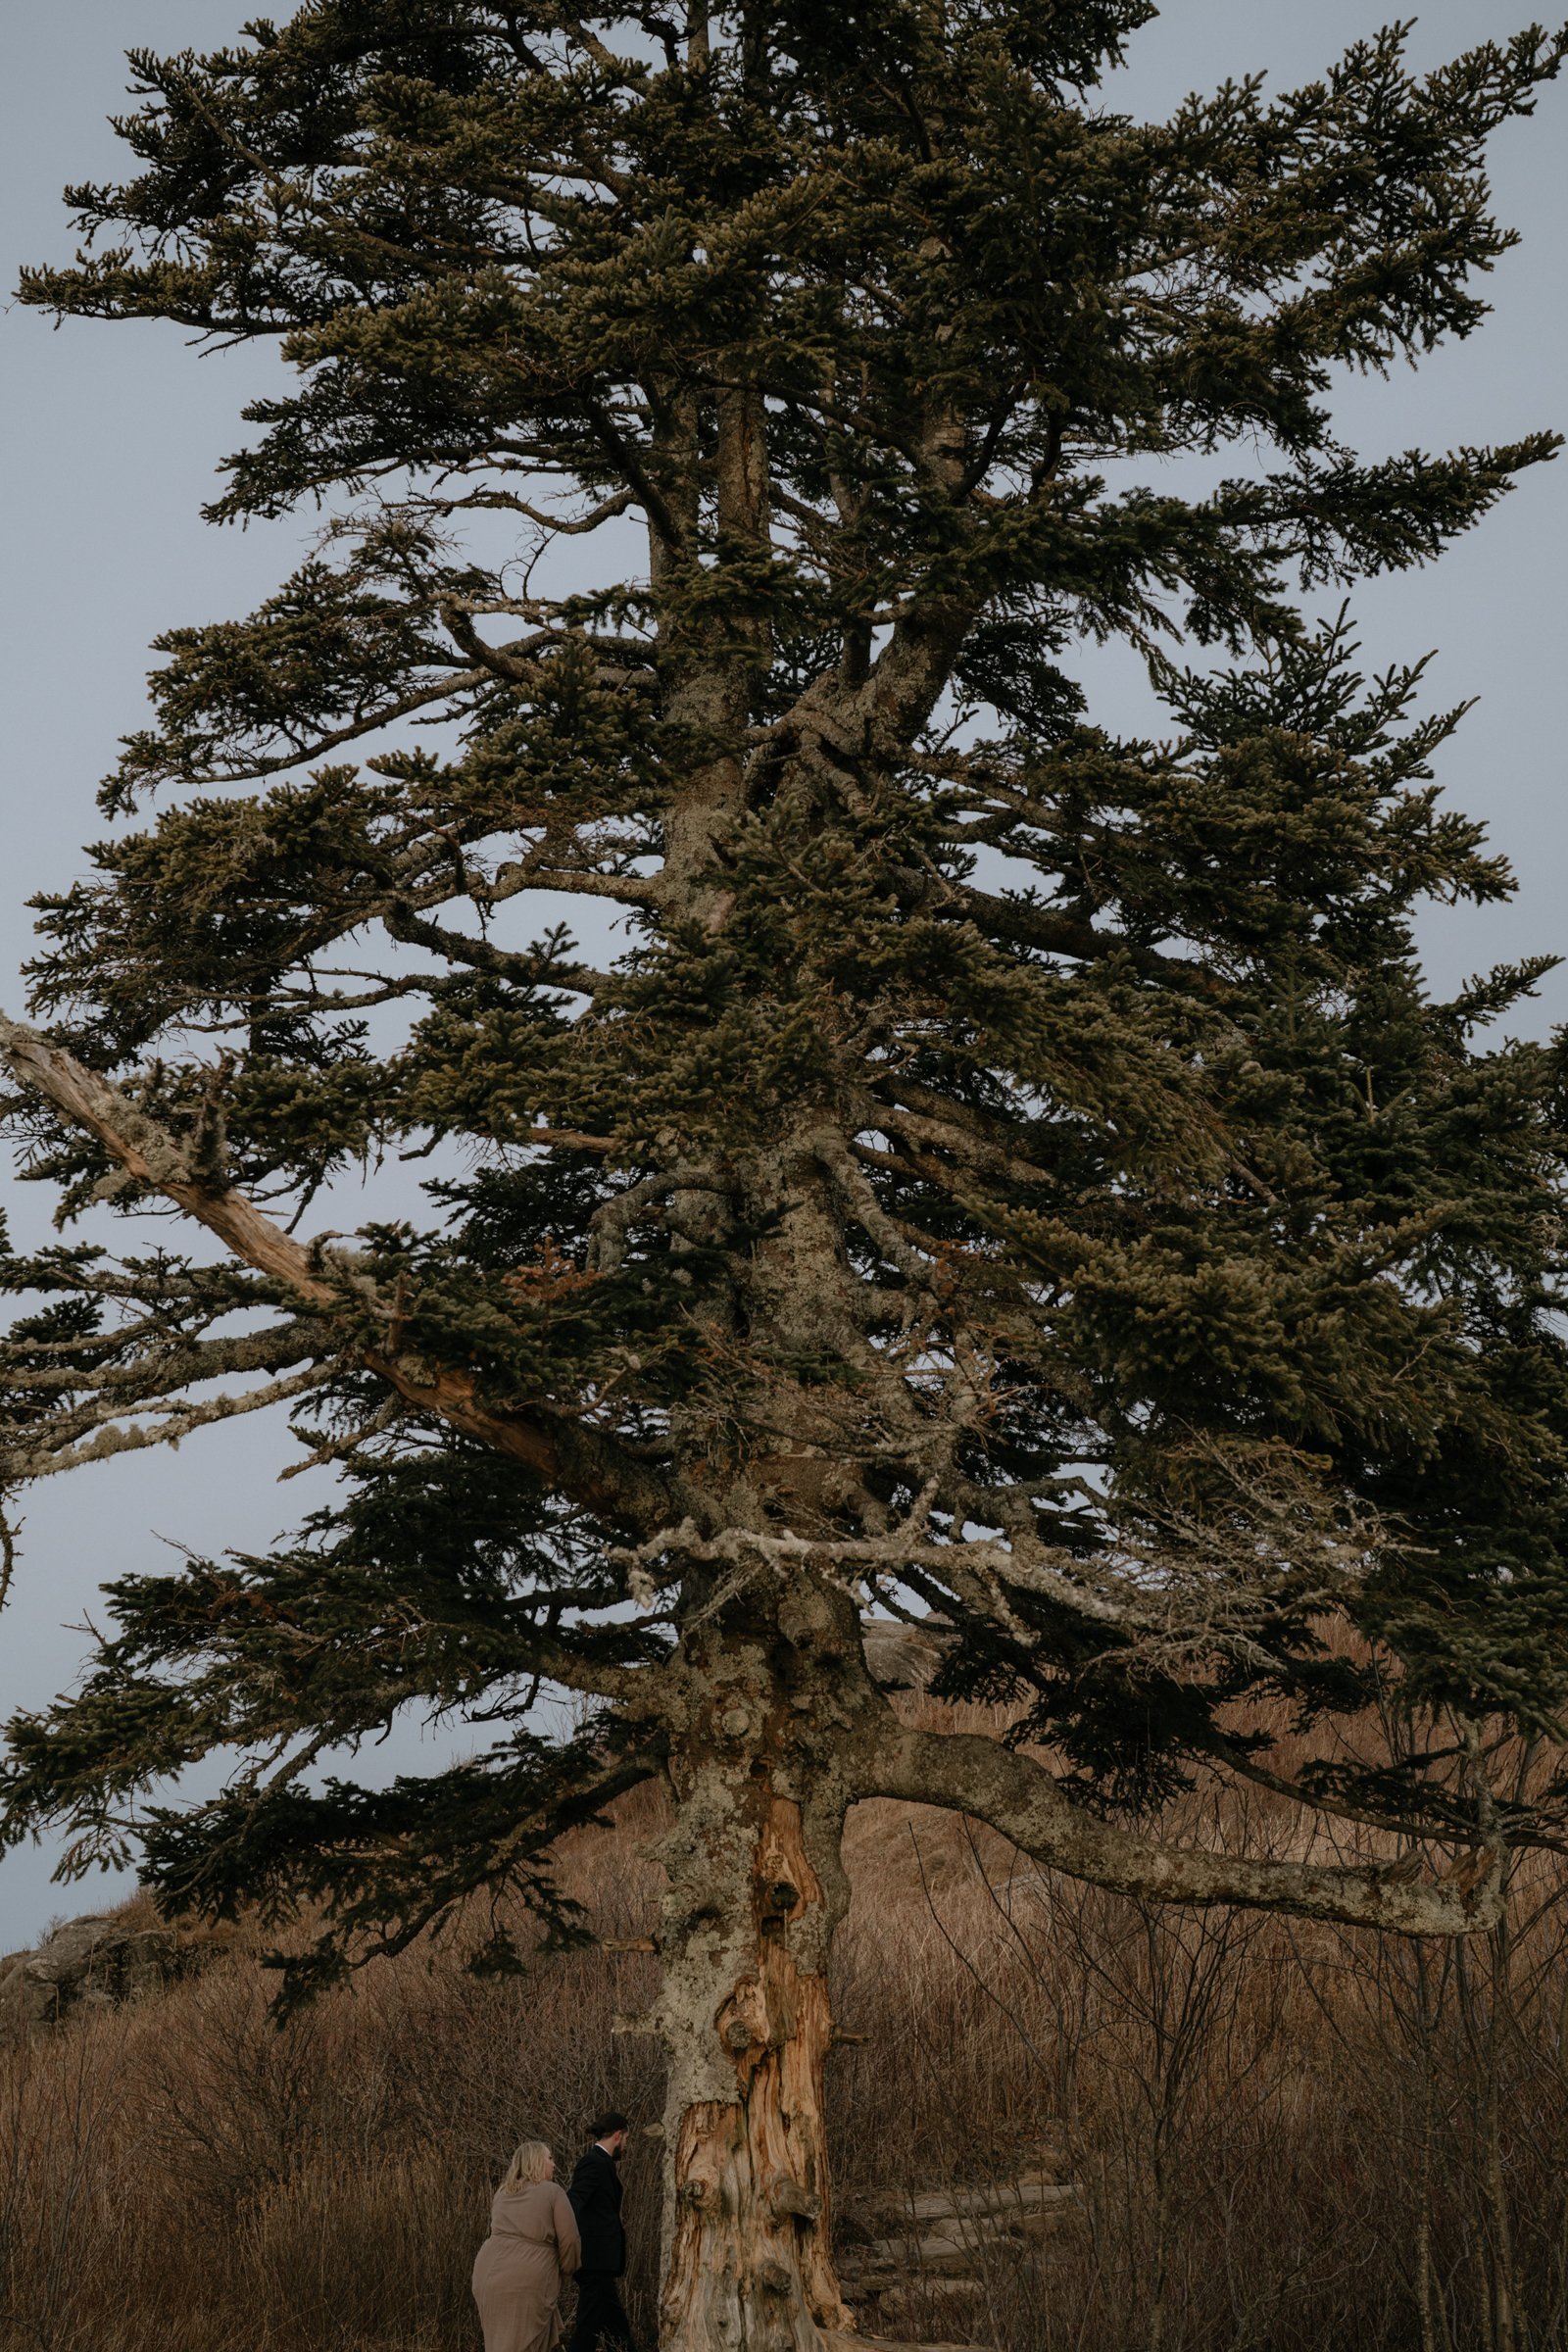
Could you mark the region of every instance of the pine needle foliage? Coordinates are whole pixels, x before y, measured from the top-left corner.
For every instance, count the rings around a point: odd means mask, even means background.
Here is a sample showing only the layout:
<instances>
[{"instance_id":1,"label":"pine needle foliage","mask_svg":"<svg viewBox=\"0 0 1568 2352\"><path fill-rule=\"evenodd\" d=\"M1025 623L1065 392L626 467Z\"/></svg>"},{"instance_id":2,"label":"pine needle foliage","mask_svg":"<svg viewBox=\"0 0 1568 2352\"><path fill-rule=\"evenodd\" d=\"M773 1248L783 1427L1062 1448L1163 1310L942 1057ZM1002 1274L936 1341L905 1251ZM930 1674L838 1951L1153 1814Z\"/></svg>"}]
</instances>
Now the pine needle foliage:
<instances>
[{"instance_id":1,"label":"pine needle foliage","mask_svg":"<svg viewBox=\"0 0 1568 2352\"><path fill-rule=\"evenodd\" d=\"M1536 27L1415 76L1395 26L1288 94L1242 79L1150 123L1120 111L1112 74L1150 0L752 0L708 11L455 0L318 0L205 55L134 56L126 181L70 190L83 251L24 277L22 299L58 315L167 319L210 342L275 341L297 384L251 407L213 519L318 514L309 556L247 619L182 622L158 640L151 724L125 741L89 880L42 901L32 1002L52 1044L8 1029L27 1167L73 1218L107 1200L129 1233L0 1259L18 1312L0 1350L9 1485L272 1406L342 1486L283 1546L112 1584L113 1626L79 1693L15 1724L3 1789L11 1835L64 1821L78 1863L138 1838L162 1894L217 1912L318 1898L337 1918L305 1975L417 1934L477 1888L518 1886L566 1933L549 1842L667 1759L670 1690L726 1625L767 1628L785 1704L791 1601L806 1585L944 1628L943 1690L1002 1699L1086 1817L1149 1807L1206 1771L1271 1774L1256 1702L1323 1731L1313 1801L1460 1843L1489 1834L1486 1724L1556 1737L1568 1676L1562 1054L1496 1030L1546 965L1526 960L1435 1002L1412 944L1424 905L1505 897L1510 876L1433 778L1461 711L1429 712L1420 665L1365 676L1340 595L1435 558L1557 443L1363 457L1334 433L1336 372L1386 372L1482 321L1480 281L1513 239L1490 212L1484 145L1556 73L1568 43ZM246 1250L237 1200L291 1226L334 1178L434 1152L425 1219ZM418 1710L492 1728L488 1753L378 1793L315 1767ZM1145 658L1168 715L1149 739L1089 709L1074 655L1111 640ZM207 1755L239 1760L222 1797L179 1809L148 1792ZM39 1081L70 1059L96 1110Z\"/></svg>"}]
</instances>

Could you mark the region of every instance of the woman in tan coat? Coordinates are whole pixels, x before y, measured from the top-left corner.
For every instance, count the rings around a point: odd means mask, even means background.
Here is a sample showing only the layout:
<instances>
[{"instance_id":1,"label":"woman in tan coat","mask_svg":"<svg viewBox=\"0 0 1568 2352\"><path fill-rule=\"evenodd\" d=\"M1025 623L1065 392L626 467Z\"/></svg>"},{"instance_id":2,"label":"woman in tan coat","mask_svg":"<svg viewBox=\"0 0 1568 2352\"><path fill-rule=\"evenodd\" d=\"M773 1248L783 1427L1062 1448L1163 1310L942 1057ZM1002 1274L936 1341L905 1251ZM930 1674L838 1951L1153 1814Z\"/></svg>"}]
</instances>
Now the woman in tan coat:
<instances>
[{"instance_id":1,"label":"woman in tan coat","mask_svg":"<svg viewBox=\"0 0 1568 2352\"><path fill-rule=\"evenodd\" d=\"M561 2281L576 2273L580 2256L579 2232L569 2202L554 2180L554 2159L545 2143L527 2139L517 2147L492 2204L490 2234L478 2252L472 2272L472 2289L483 2328L485 2352L554 2352L563 2331L559 2304Z\"/></svg>"}]
</instances>

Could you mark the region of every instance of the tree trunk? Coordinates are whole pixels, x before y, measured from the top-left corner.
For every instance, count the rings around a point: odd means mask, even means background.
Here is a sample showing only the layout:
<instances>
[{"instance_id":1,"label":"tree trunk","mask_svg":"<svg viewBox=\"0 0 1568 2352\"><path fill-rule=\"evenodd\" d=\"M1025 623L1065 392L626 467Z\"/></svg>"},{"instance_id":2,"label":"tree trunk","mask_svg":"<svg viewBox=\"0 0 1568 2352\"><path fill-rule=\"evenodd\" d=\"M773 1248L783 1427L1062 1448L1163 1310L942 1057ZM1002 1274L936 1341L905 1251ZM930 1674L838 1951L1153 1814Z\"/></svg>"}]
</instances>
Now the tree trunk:
<instances>
[{"instance_id":1,"label":"tree trunk","mask_svg":"<svg viewBox=\"0 0 1568 2352\"><path fill-rule=\"evenodd\" d=\"M838 1852L842 1814L811 1818L795 1796L782 1794L755 1748L750 1772L712 1753L698 1763L683 1790L675 1829L661 1849L669 1882L663 1905L664 1979L658 2015L671 2061L665 2126L670 2162L666 2190L661 2337L664 2352L820 2352L824 2332L850 2328L832 2265L822 2080L831 2034L827 1965L829 1945L847 1891ZM718 1729L738 1744L751 1744L742 1702L719 1699Z\"/></svg>"}]
</instances>

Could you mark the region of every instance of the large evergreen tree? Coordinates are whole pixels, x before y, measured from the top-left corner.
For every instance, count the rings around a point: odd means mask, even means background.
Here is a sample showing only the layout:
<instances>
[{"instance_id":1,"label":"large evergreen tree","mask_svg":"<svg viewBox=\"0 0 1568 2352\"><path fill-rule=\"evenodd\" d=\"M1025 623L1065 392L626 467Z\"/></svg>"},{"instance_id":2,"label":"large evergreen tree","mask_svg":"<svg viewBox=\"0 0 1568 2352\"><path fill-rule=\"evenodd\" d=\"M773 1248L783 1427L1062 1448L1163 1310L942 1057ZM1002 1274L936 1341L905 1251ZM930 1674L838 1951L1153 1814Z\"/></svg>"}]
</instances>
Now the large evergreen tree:
<instances>
[{"instance_id":1,"label":"large evergreen tree","mask_svg":"<svg viewBox=\"0 0 1568 2352\"><path fill-rule=\"evenodd\" d=\"M809 2347L843 2320L827 2240L820 2101L845 1808L874 1794L963 1809L1053 1867L1130 1889L1451 1935L1494 1917L1509 1839L1545 1833L1490 1786L1497 1740L1555 1730L1566 1683L1561 1061L1483 1035L1542 967L1501 970L1448 1004L1423 989L1410 925L1424 900L1498 897L1508 875L1429 781L1457 714L1422 715L1417 669L1363 679L1344 624L1315 625L1303 597L1433 558L1554 443L1364 460L1335 439L1326 400L1336 368L1385 370L1481 319L1475 281L1511 241L1490 216L1482 149L1568 49L1537 28L1414 79L1391 30L1287 97L1241 82L1146 125L1097 92L1152 0L765 0L573 9L546 0L318 0L208 56L135 57L134 177L70 192L90 243L23 288L43 309L278 341L299 389L257 404L214 517L325 511L316 552L249 620L175 627L104 807L158 812L94 849L94 878L42 906L34 1028L0 1026L30 1174L153 1231L8 1256L2 1474L10 1486L275 1403L343 1494L284 1546L113 1585L114 1627L78 1694L13 1726L6 1819L117 1851L134 1819L153 1886L182 1906L320 1900L333 1925L295 1972L307 1983L509 1885L556 1920L551 1839L646 1778L672 1791L659 2021L670 2054L667 2342ZM1302 1806L1297 1859L1188 1849L1160 1837L1160 1801L1200 1773L1250 1777ZM938 1621L943 1690L1006 1702L1007 1740L909 1728L866 1659L866 1616ZM370 1791L311 1766L422 1706L492 1726L482 1762ZM303 1239L324 1182L437 1148L425 1220ZM1119 637L1146 654L1169 715L1161 740L1128 740L1085 708L1073 649ZM220 1797L182 1809L148 1794L215 1749L241 1760ZM574 895L627 915L591 960L554 920ZM1312 1827L1347 1816L1380 1859L1335 1864ZM575 1693L575 1732L549 1738L537 1701Z\"/></svg>"}]
</instances>

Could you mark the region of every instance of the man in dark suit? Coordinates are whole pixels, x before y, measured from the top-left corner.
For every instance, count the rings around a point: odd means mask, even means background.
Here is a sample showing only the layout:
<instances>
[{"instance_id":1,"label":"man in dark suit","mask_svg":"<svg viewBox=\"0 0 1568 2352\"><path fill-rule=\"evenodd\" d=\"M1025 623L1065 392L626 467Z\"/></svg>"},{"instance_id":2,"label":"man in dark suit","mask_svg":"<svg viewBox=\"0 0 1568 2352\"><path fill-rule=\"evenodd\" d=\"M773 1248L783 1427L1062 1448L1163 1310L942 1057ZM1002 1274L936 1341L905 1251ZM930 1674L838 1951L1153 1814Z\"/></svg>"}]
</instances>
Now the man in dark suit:
<instances>
[{"instance_id":1,"label":"man in dark suit","mask_svg":"<svg viewBox=\"0 0 1568 2352\"><path fill-rule=\"evenodd\" d=\"M621 2301L618 2282L625 2271L626 2241L621 2216L622 2187L617 2166L628 2135L628 2119L616 2111L599 2114L591 2127L595 2142L576 2164L567 2194L582 2237L577 2309L569 2352L595 2352L604 2344L635 2352L631 2330Z\"/></svg>"}]
</instances>

